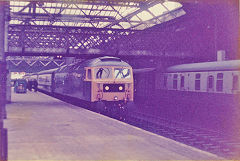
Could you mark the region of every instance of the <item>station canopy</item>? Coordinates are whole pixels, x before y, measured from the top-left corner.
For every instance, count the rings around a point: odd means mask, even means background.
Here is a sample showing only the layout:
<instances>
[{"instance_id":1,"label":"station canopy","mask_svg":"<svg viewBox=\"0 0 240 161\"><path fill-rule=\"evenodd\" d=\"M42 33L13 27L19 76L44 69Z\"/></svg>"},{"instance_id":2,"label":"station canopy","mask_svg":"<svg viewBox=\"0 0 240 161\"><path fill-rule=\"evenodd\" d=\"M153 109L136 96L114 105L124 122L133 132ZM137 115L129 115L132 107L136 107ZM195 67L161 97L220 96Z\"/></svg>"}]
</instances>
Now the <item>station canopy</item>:
<instances>
[{"instance_id":1,"label":"station canopy","mask_svg":"<svg viewBox=\"0 0 240 161\"><path fill-rule=\"evenodd\" d=\"M9 23L11 25L16 25L20 24L25 25L58 26L75 27L102 28L120 29L139 30L143 30L170 20L181 16L185 14L185 12L182 8L182 4L177 2L172 1L154 0L111 0L96 0L92 1L86 0L78 0L72 1L63 0L59 1L10 1L10 15L11 19Z\"/></svg>"}]
</instances>

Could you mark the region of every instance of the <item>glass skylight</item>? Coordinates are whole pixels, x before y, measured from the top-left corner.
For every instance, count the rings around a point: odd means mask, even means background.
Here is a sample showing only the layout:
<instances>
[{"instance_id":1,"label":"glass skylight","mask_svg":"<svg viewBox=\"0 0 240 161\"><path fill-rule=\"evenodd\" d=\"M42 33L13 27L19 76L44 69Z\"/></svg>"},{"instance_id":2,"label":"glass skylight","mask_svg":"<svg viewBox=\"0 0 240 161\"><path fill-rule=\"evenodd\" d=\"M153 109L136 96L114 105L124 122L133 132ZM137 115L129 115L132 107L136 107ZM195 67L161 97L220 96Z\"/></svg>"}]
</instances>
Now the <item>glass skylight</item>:
<instances>
[{"instance_id":1,"label":"glass skylight","mask_svg":"<svg viewBox=\"0 0 240 161\"><path fill-rule=\"evenodd\" d=\"M131 24L127 22L120 22L119 24L124 28L122 29L127 29L131 27Z\"/></svg>"},{"instance_id":2,"label":"glass skylight","mask_svg":"<svg viewBox=\"0 0 240 161\"><path fill-rule=\"evenodd\" d=\"M137 14L137 15L142 21L146 21L152 19L153 17L150 13L146 11L143 11Z\"/></svg>"},{"instance_id":3,"label":"glass skylight","mask_svg":"<svg viewBox=\"0 0 240 161\"><path fill-rule=\"evenodd\" d=\"M168 10L162 6L164 5L160 4L158 4L154 6L149 8L149 11L155 15L156 16L158 16L162 14Z\"/></svg>"},{"instance_id":4,"label":"glass skylight","mask_svg":"<svg viewBox=\"0 0 240 161\"><path fill-rule=\"evenodd\" d=\"M168 8L169 11L170 9L170 11L181 7L183 6L179 3L167 1L168 2L165 2L162 4Z\"/></svg>"},{"instance_id":5,"label":"glass skylight","mask_svg":"<svg viewBox=\"0 0 240 161\"><path fill-rule=\"evenodd\" d=\"M166 2L145 0L145 2L138 3L136 2L119 2L115 1L106 3L97 1L95 2L97 3L84 1L74 2L71 4L63 1L55 3L55 2L22 1L10 1L10 11L11 19L10 24L21 24L42 25L65 26L87 27L104 28L131 29L142 30L164 22L176 18L185 14L181 4L176 2ZM141 6L144 3L144 7Z\"/></svg>"}]
</instances>

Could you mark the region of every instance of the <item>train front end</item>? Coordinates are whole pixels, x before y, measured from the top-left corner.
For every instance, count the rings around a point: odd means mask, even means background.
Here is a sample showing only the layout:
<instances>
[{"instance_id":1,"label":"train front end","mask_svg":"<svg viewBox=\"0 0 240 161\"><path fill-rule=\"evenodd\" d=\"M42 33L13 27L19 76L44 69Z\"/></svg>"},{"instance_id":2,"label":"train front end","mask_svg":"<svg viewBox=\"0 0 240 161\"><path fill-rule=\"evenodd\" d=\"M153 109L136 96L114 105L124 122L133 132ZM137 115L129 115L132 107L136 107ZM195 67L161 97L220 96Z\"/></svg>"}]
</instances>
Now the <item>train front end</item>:
<instances>
[{"instance_id":1,"label":"train front end","mask_svg":"<svg viewBox=\"0 0 240 161\"><path fill-rule=\"evenodd\" d=\"M126 112L130 110L133 110L134 106L133 99L134 101L134 97L133 95L134 91L133 78L133 74L131 66L99 66L97 67L89 68L87 73L88 78L91 74L92 85L92 89L91 102L93 102L98 110L103 111L101 110L107 111L113 113L119 113Z\"/></svg>"}]
</instances>

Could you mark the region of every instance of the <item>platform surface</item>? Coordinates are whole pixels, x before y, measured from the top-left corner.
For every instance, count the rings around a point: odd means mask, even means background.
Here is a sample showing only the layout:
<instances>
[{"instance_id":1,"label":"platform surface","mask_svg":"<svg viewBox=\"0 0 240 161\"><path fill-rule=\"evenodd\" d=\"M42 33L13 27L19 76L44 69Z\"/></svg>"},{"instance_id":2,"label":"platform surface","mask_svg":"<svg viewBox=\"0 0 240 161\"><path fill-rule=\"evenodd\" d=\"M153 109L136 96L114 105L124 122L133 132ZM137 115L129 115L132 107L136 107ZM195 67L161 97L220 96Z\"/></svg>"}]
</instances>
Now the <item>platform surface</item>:
<instances>
[{"instance_id":1,"label":"platform surface","mask_svg":"<svg viewBox=\"0 0 240 161\"><path fill-rule=\"evenodd\" d=\"M171 140L118 121L92 112L63 102L40 93L29 92L26 94L16 94L12 93L12 103L6 106L8 118L4 121L4 125L8 130L8 157L9 161L20 160L46 160L50 161L63 160L69 161L94 160L140 160L144 161L149 160L221 160L217 156Z\"/></svg>"}]
</instances>

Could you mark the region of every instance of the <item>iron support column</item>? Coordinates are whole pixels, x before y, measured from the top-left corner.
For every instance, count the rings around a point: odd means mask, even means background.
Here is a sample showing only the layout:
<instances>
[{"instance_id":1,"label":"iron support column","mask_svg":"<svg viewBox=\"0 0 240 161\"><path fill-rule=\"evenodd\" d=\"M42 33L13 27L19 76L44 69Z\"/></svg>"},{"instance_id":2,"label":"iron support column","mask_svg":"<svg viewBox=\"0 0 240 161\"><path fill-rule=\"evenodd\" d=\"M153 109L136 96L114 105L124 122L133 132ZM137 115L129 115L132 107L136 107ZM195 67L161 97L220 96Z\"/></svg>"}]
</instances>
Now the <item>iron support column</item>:
<instances>
[{"instance_id":1,"label":"iron support column","mask_svg":"<svg viewBox=\"0 0 240 161\"><path fill-rule=\"evenodd\" d=\"M237 3L236 3L238 7L238 34L237 47L238 45L237 54L236 53L237 57L238 59L240 56L240 4L239 0L237 0Z\"/></svg>"},{"instance_id":2,"label":"iron support column","mask_svg":"<svg viewBox=\"0 0 240 161\"><path fill-rule=\"evenodd\" d=\"M4 2L0 2L0 161L6 161L7 159L6 154L7 150L6 141L6 129L3 128L3 119L5 114L6 96L6 76L7 72L6 67L6 60L4 48L5 32L5 4Z\"/></svg>"}]
</instances>

